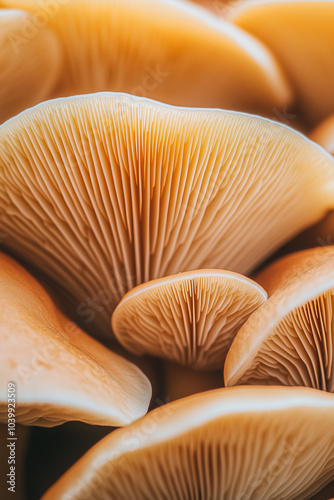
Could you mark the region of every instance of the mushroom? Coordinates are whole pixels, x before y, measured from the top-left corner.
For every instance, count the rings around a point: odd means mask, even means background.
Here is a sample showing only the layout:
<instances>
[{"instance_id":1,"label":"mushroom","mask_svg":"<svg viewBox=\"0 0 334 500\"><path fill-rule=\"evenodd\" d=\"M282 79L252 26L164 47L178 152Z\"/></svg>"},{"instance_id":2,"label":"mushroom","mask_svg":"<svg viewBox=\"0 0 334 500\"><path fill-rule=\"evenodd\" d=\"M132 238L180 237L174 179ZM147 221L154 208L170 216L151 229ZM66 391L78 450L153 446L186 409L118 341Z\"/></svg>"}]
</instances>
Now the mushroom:
<instances>
[{"instance_id":1,"label":"mushroom","mask_svg":"<svg viewBox=\"0 0 334 500\"><path fill-rule=\"evenodd\" d=\"M258 384L307 386L334 393L334 246L303 251L286 257L271 265L255 278L267 289L270 298L256 310L252 316L246 321L237 334L227 355L225 364L224 377L226 385Z\"/></svg>"},{"instance_id":2,"label":"mushroom","mask_svg":"<svg viewBox=\"0 0 334 500\"><path fill-rule=\"evenodd\" d=\"M208 389L203 383L206 378L205 374L196 375L191 369L211 371L222 370L226 354L237 331L247 318L267 297L266 292L253 281L241 275L227 271L210 269L186 272L154 280L136 287L125 295L114 312L112 318L112 328L118 341L129 351L137 355L150 354L189 368L178 370L177 366L166 363L167 372L175 372L171 383L167 380L167 394L171 399ZM208 374L208 388L215 378ZM167 379L171 377L167 374Z\"/></svg>"},{"instance_id":3,"label":"mushroom","mask_svg":"<svg viewBox=\"0 0 334 500\"><path fill-rule=\"evenodd\" d=\"M334 41L334 1L304 0L252 0L237 3L234 8L229 10L228 19L263 42L275 55L286 72L294 89L297 101L303 113L311 124L315 124L334 112L334 68L333 63Z\"/></svg>"},{"instance_id":4,"label":"mushroom","mask_svg":"<svg viewBox=\"0 0 334 500\"><path fill-rule=\"evenodd\" d=\"M61 69L61 52L59 43L53 32L44 26L37 29L33 24L32 17L29 13L17 10L0 9L0 65L1 69L0 80L0 124L28 107L32 106L50 96L59 77Z\"/></svg>"},{"instance_id":5,"label":"mushroom","mask_svg":"<svg viewBox=\"0 0 334 500\"><path fill-rule=\"evenodd\" d=\"M126 292L141 283L160 277L197 268L222 268L246 274L280 245L302 229L320 219L327 209L334 206L334 159L321 148L290 128L262 118L234 112L173 107L142 98L121 94L105 93L50 101L21 114L0 127L0 232L8 236L2 241L8 249L46 273L70 292L75 299L77 319L86 325L94 323L102 335L110 335L110 314Z\"/></svg>"},{"instance_id":6,"label":"mushroom","mask_svg":"<svg viewBox=\"0 0 334 500\"><path fill-rule=\"evenodd\" d=\"M327 150L330 154L334 155L334 114L327 118L322 122L314 129L310 135L310 139L319 144Z\"/></svg>"},{"instance_id":7,"label":"mushroom","mask_svg":"<svg viewBox=\"0 0 334 500\"><path fill-rule=\"evenodd\" d=\"M153 410L143 418L124 429L115 430L94 446L45 493L41 500L91 500L104 498L122 500L171 499L232 500L244 498L252 500L291 500L308 498L332 480L334 472L334 395L307 388L275 387L235 387L211 391L189 397Z\"/></svg>"},{"instance_id":8,"label":"mushroom","mask_svg":"<svg viewBox=\"0 0 334 500\"><path fill-rule=\"evenodd\" d=\"M51 298L33 276L7 255L0 253L0 333L2 349L0 355L0 422L7 422L8 411L7 398L7 381L13 381L17 388L17 398L15 412L16 422L32 425L53 426L71 420L77 420L96 425L123 426L142 416L146 413L151 393L150 383L137 367L109 350L87 335L66 318L56 307Z\"/></svg>"},{"instance_id":9,"label":"mushroom","mask_svg":"<svg viewBox=\"0 0 334 500\"><path fill-rule=\"evenodd\" d=\"M28 10L36 19L45 19L45 23L56 33L62 46L64 57L64 64L58 87L52 97L57 97L103 91L113 91L124 92L152 98L176 105L215 107L257 112L269 112L274 107L281 107L290 103L293 97L285 76L272 54L258 41L238 28L189 3L172 0L76 0L55 2L52 6L37 0L3 0L3 6L18 7Z\"/></svg>"}]
</instances>

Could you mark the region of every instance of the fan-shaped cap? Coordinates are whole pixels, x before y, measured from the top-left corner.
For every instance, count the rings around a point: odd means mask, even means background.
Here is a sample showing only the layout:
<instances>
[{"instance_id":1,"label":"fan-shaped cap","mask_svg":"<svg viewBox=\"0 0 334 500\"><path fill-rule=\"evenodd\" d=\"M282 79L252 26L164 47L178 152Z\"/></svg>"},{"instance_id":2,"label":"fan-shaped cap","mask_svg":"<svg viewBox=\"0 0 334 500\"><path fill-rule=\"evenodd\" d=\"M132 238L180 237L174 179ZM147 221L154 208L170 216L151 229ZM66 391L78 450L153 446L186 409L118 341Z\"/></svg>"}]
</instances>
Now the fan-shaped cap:
<instances>
[{"instance_id":1,"label":"fan-shaped cap","mask_svg":"<svg viewBox=\"0 0 334 500\"><path fill-rule=\"evenodd\" d=\"M268 267L257 279L268 291L271 296L266 303L262 304L239 330L226 357L224 376L226 385L245 384L277 384L307 386L334 392L334 247L325 247L298 253L287 257Z\"/></svg>"},{"instance_id":2,"label":"fan-shaped cap","mask_svg":"<svg viewBox=\"0 0 334 500\"><path fill-rule=\"evenodd\" d=\"M33 18L29 13L17 10L2 9L0 5L0 66L1 70L0 79L0 123L1 123L28 107L32 106L50 96L61 72L61 52L59 43L54 33L45 26L36 27Z\"/></svg>"},{"instance_id":3,"label":"fan-shaped cap","mask_svg":"<svg viewBox=\"0 0 334 500\"><path fill-rule=\"evenodd\" d=\"M235 7L229 11L229 19L237 25L257 37L272 50L284 68L295 90L298 102L302 109L304 114L311 122L316 123L323 119L334 111L334 68L333 64L334 40L334 2L329 0L251 0L237 3Z\"/></svg>"},{"instance_id":4,"label":"fan-shaped cap","mask_svg":"<svg viewBox=\"0 0 334 500\"><path fill-rule=\"evenodd\" d=\"M330 154L334 155L334 114L327 118L322 122L314 129L310 135L310 139L319 144L327 150Z\"/></svg>"},{"instance_id":5,"label":"fan-shaped cap","mask_svg":"<svg viewBox=\"0 0 334 500\"><path fill-rule=\"evenodd\" d=\"M0 231L7 236L3 243L67 288L78 301L77 314L87 323L99 318L109 333L111 312L127 291L144 282L183 271L204 268L222 268L246 274L271 252L306 226L320 219L329 206L334 206L334 159L321 148L288 127L258 117L227 111L178 108L127 95L107 93L52 101L21 114L0 127Z\"/></svg>"},{"instance_id":6,"label":"fan-shaped cap","mask_svg":"<svg viewBox=\"0 0 334 500\"><path fill-rule=\"evenodd\" d=\"M148 354L160 357L198 369L217 370L222 368L227 351L237 331L248 317L267 297L266 292L252 280L232 272L217 270L197 270L183 273L155 280L139 286L127 293L115 310L112 319L113 331L121 344L135 354Z\"/></svg>"},{"instance_id":7,"label":"fan-shaped cap","mask_svg":"<svg viewBox=\"0 0 334 500\"><path fill-rule=\"evenodd\" d=\"M56 482L42 498L46 500L91 500L105 498L121 500L143 500L149 498L219 500L232 500L243 498L260 500L283 499L287 500L308 498L333 478L334 468L334 396L313 389L284 387L237 387L212 391L182 399L153 411L143 418L125 429L117 430L99 442Z\"/></svg>"},{"instance_id":8,"label":"fan-shaped cap","mask_svg":"<svg viewBox=\"0 0 334 500\"><path fill-rule=\"evenodd\" d=\"M8 411L7 394L7 381L13 381L17 389L17 396L15 416L17 422L47 426L53 426L69 420L78 420L97 425L121 426L143 416L147 410L151 393L150 383L137 367L109 350L91 338L63 316L55 306L50 297L36 280L18 264L5 254L0 254L0 332L2 349L0 355L0 421L7 422Z\"/></svg>"},{"instance_id":9,"label":"fan-shaped cap","mask_svg":"<svg viewBox=\"0 0 334 500\"><path fill-rule=\"evenodd\" d=\"M57 34L62 45L65 60L59 87L54 97L102 91L118 91L152 98L176 105L215 107L257 112L267 112L288 103L292 97L291 89L281 69L270 52L260 42L238 28L223 21L189 3L172 0L76 0L57 2L51 7L38 0L4 0L4 5L26 8L34 15L47 15L47 23Z\"/></svg>"}]
</instances>

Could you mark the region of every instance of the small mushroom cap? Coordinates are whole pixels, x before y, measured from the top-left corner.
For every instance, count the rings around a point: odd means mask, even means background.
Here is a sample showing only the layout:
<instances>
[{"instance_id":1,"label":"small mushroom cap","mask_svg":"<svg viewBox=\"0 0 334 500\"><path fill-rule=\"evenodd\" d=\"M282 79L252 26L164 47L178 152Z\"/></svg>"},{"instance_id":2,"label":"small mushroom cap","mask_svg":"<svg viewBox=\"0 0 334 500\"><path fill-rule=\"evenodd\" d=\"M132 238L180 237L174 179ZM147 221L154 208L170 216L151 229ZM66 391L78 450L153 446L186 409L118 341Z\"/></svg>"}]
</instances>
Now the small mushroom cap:
<instances>
[{"instance_id":1,"label":"small mushroom cap","mask_svg":"<svg viewBox=\"0 0 334 500\"><path fill-rule=\"evenodd\" d=\"M305 115L314 125L334 112L334 67L333 63L334 41L334 2L329 0L251 0L236 3L235 7L229 10L228 18L238 26L255 36L271 49L285 70L294 88L297 98L297 102Z\"/></svg>"},{"instance_id":2,"label":"small mushroom cap","mask_svg":"<svg viewBox=\"0 0 334 500\"><path fill-rule=\"evenodd\" d=\"M141 355L146 354L165 358L172 361L198 369L213 370L222 369L226 354L237 331L249 316L267 297L266 292L253 281L239 274L221 270L197 270L162 278L138 286L125 295L112 315L112 327L118 341L131 352Z\"/></svg>"},{"instance_id":3,"label":"small mushroom cap","mask_svg":"<svg viewBox=\"0 0 334 500\"><path fill-rule=\"evenodd\" d=\"M40 0L2 0L5 6L23 7L32 13L47 16L47 24L56 33L63 48L64 64L58 89L52 97L58 97L104 91L125 92L151 98L176 105L224 108L256 112L268 112L274 107L281 107L292 101L292 91L279 65L268 49L257 40L238 28L189 3L171 0L75 0L58 2L55 6L47 8Z\"/></svg>"},{"instance_id":4,"label":"small mushroom cap","mask_svg":"<svg viewBox=\"0 0 334 500\"><path fill-rule=\"evenodd\" d=\"M60 74L62 60L60 46L54 33L44 25L37 27L31 14L18 10L3 9L0 5L0 66L1 70L0 77L0 124L25 109L36 104L50 96Z\"/></svg>"},{"instance_id":5,"label":"small mushroom cap","mask_svg":"<svg viewBox=\"0 0 334 500\"><path fill-rule=\"evenodd\" d=\"M334 477L334 396L313 389L284 387L235 387L215 390L192 396L164 406L150 412L144 418L124 429L116 430L92 448L50 488L42 498L46 500L91 500L104 498L121 500L168 499L233 500L243 498L254 500L302 500L317 492Z\"/></svg>"},{"instance_id":6,"label":"small mushroom cap","mask_svg":"<svg viewBox=\"0 0 334 500\"><path fill-rule=\"evenodd\" d=\"M334 392L334 247L325 247L306 251L286 257L270 266L256 278L268 289L270 297L267 302L261 305L239 330L226 357L224 372L225 385L255 384L288 385L307 386Z\"/></svg>"},{"instance_id":7,"label":"small mushroom cap","mask_svg":"<svg viewBox=\"0 0 334 500\"><path fill-rule=\"evenodd\" d=\"M7 380L13 380L17 386L16 421L22 423L31 425L54 426L70 420L77 420L97 425L122 426L146 414L152 390L148 380L136 366L106 348L91 338L65 317L55 306L50 297L37 281L25 270L8 256L0 253L0 335L2 348L0 354L0 422L7 422Z\"/></svg>"},{"instance_id":8,"label":"small mushroom cap","mask_svg":"<svg viewBox=\"0 0 334 500\"><path fill-rule=\"evenodd\" d=\"M7 235L4 244L14 253L45 272L70 292L77 302L76 314L87 323L97 322L101 332L110 332L110 314L127 291L144 282L183 271L204 268L220 268L246 274L268 255L305 227L319 220L329 207L334 207L334 158L321 148L290 128L259 117L228 111L179 108L124 94L105 93L50 101L20 114L0 127L0 231Z\"/></svg>"},{"instance_id":9,"label":"small mushroom cap","mask_svg":"<svg viewBox=\"0 0 334 500\"><path fill-rule=\"evenodd\" d=\"M319 144L327 150L330 154L334 155L334 114L327 118L322 122L314 129L310 135L310 139Z\"/></svg>"}]
</instances>

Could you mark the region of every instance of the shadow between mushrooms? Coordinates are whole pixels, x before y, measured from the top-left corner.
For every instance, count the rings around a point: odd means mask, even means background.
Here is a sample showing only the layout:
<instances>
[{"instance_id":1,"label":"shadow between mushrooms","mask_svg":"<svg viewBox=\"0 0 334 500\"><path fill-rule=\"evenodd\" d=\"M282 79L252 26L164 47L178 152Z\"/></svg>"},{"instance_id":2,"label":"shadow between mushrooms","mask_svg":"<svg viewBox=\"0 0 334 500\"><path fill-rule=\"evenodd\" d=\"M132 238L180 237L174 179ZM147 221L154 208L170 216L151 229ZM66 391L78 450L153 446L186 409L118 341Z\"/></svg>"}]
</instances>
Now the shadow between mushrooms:
<instances>
[{"instance_id":1,"label":"shadow between mushrooms","mask_svg":"<svg viewBox=\"0 0 334 500\"><path fill-rule=\"evenodd\" d=\"M95 318L100 331L110 332L110 314L127 291L146 281L179 272L202 268L222 268L246 274L274 250L304 228L320 219L329 207L334 207L334 159L321 148L290 128L259 117L227 111L179 108L123 94L107 93L49 101L21 114L0 127L0 230L8 236L3 240L7 248L45 272L70 292L77 302L76 315L87 322Z\"/></svg>"},{"instance_id":2,"label":"shadow between mushrooms","mask_svg":"<svg viewBox=\"0 0 334 500\"><path fill-rule=\"evenodd\" d=\"M127 92L177 105L224 108L257 112L270 112L272 108L287 105L292 99L292 92L284 74L271 53L257 40L238 28L189 3L169 0L75 0L58 2L52 6L37 0L3 0L3 5L27 10L38 19L45 18L48 26L57 34L64 56L64 63L58 87L50 97L57 97L103 91Z\"/></svg>"},{"instance_id":3,"label":"shadow between mushrooms","mask_svg":"<svg viewBox=\"0 0 334 500\"><path fill-rule=\"evenodd\" d=\"M334 396L314 389L283 387L235 387L211 391L186 398L152 411L143 418L126 428L117 430L102 440L89 451L52 486L41 499L46 500L91 500L104 498L111 500L142 500L150 498L176 500L200 499L205 500L235 500L245 498L252 500L304 500L321 489L334 477Z\"/></svg>"},{"instance_id":4,"label":"shadow between mushrooms","mask_svg":"<svg viewBox=\"0 0 334 500\"><path fill-rule=\"evenodd\" d=\"M54 426L70 420L77 420L96 425L121 426L129 423L145 414L149 404L151 393L150 383L136 366L109 350L87 335L65 317L56 307L47 293L33 277L17 263L5 254L0 253L0 335L2 348L0 355L0 422L7 422L8 413L7 394L7 380L14 380L17 385L16 422L31 425Z\"/></svg>"},{"instance_id":5,"label":"shadow between mushrooms","mask_svg":"<svg viewBox=\"0 0 334 500\"><path fill-rule=\"evenodd\" d=\"M334 114L327 118L322 122L314 129L310 135L310 139L319 144L324 148L331 154L334 155Z\"/></svg>"},{"instance_id":6,"label":"shadow between mushrooms","mask_svg":"<svg viewBox=\"0 0 334 500\"><path fill-rule=\"evenodd\" d=\"M224 372L225 385L257 384L306 386L334 393L334 247L324 247L300 252L284 258L271 265L255 278L268 290L269 300L260 306L241 328L237 334L227 355Z\"/></svg>"}]
</instances>

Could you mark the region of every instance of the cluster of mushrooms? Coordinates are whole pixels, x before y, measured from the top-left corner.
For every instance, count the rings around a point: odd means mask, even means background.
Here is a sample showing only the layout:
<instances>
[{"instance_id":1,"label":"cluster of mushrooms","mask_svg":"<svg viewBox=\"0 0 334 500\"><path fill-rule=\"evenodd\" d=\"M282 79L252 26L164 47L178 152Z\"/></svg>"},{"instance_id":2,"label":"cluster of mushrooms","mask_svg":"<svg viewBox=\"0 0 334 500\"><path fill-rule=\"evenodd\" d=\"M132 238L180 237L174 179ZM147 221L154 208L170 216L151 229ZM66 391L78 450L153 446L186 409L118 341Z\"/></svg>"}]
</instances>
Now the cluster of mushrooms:
<instances>
[{"instance_id":1,"label":"cluster of mushrooms","mask_svg":"<svg viewBox=\"0 0 334 500\"><path fill-rule=\"evenodd\" d=\"M334 0L111 0L0 0L0 473L0 500L49 500L327 500L334 497L334 105ZM16 491L8 490L8 382L16 386ZM71 429L85 449L72 459L74 441L37 451L43 426L42 441L58 429Z\"/></svg>"}]
</instances>

